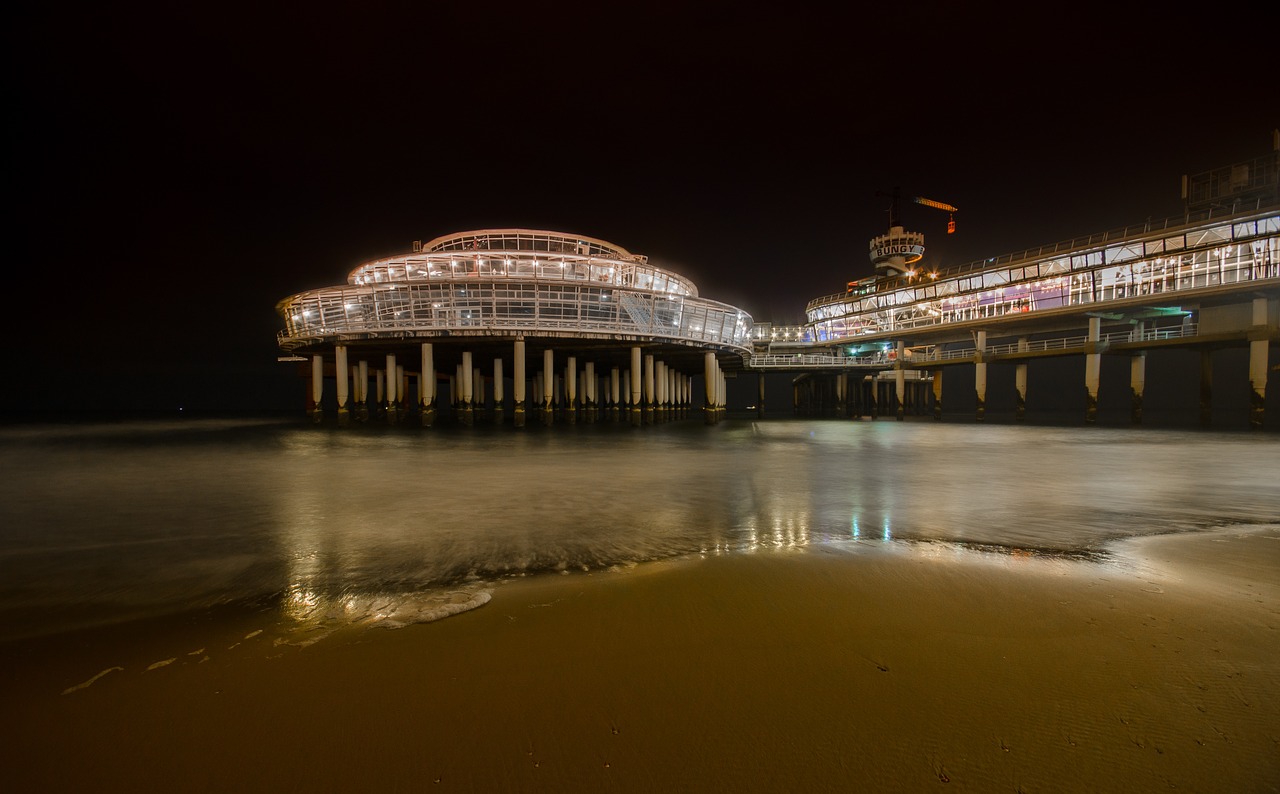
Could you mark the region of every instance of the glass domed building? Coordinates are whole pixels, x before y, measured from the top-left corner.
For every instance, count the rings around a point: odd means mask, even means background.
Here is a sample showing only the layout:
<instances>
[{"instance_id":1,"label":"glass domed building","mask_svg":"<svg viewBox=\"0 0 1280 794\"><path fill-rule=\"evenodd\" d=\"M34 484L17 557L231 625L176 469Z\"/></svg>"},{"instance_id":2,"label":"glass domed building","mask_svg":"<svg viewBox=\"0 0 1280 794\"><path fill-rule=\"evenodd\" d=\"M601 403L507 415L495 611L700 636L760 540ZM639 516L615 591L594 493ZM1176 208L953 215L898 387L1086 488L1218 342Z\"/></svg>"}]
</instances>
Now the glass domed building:
<instances>
[{"instance_id":1,"label":"glass domed building","mask_svg":"<svg viewBox=\"0 0 1280 794\"><path fill-rule=\"evenodd\" d=\"M507 383L511 384L517 421L523 417L526 389L532 381L532 407L545 411L614 408L663 411L694 403L691 384L696 375L709 379L705 405L721 405L723 372L739 369L751 350L752 318L739 308L701 297L692 281L611 243L582 235L528 229L489 229L444 235L424 244L414 243L411 253L364 262L349 273L347 283L293 294L276 304L285 324L277 343L289 358L311 363L309 402L317 413L326 402L324 384L332 379L337 411L420 408L430 420L447 381L450 404L466 422L474 409L490 406L502 417ZM370 377L377 385L370 400Z\"/></svg>"}]
</instances>

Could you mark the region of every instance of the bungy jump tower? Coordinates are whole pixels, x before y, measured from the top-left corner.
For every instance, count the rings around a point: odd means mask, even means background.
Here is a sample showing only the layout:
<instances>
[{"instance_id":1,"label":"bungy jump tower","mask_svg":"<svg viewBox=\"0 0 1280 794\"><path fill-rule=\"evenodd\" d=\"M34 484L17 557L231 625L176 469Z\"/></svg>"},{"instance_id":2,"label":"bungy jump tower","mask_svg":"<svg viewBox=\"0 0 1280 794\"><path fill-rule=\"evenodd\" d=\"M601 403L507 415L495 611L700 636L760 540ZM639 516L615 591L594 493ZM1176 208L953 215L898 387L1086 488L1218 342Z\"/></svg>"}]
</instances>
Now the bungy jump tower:
<instances>
[{"instance_id":1,"label":"bungy jump tower","mask_svg":"<svg viewBox=\"0 0 1280 794\"><path fill-rule=\"evenodd\" d=\"M607 241L552 230L490 229L445 235L423 244L415 242L410 253L362 263L349 274L346 284L298 292L276 304L286 326L277 337L283 360L298 362L309 378L308 410L320 422L327 407L336 411L339 423L382 415L392 422L415 411L428 426L446 406L460 424L472 424L481 415L501 423L509 413L515 426L523 426L530 411L545 424L625 417L637 425L683 416L698 401L708 422L718 421L725 408L725 374L740 369L751 350L752 317L736 307L703 298L690 280ZM700 375L702 388L695 394L694 379Z\"/></svg>"}]
</instances>

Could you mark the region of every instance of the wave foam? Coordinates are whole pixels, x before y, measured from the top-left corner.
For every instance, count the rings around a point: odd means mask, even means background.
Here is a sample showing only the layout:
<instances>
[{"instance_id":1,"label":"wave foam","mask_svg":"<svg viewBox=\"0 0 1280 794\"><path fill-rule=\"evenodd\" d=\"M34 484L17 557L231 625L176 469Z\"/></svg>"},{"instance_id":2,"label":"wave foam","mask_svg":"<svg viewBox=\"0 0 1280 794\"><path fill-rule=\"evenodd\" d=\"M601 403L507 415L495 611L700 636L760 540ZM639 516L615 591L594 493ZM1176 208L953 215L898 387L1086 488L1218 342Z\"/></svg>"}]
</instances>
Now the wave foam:
<instances>
[{"instance_id":1,"label":"wave foam","mask_svg":"<svg viewBox=\"0 0 1280 794\"><path fill-rule=\"evenodd\" d=\"M326 598L313 593L307 594L305 609L295 610L285 609L285 614L293 619L284 637L276 640L276 644L286 644L298 647L308 647L342 629L379 627L397 629L416 624L429 623L481 607L491 601L492 591L478 586L447 591L383 593Z\"/></svg>"}]
</instances>

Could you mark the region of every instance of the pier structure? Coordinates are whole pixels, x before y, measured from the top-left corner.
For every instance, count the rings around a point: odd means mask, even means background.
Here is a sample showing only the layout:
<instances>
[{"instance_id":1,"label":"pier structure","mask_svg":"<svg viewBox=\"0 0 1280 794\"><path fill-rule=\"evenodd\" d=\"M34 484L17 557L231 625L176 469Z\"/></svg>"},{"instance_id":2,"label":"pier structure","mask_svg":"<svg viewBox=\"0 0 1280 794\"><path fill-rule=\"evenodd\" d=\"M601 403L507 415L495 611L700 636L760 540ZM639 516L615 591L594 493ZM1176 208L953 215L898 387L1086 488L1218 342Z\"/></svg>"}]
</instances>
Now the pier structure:
<instances>
[{"instance_id":1,"label":"pier structure","mask_svg":"<svg viewBox=\"0 0 1280 794\"><path fill-rule=\"evenodd\" d=\"M1280 368L1271 363L1280 333L1280 133L1270 155L1184 179L1185 214L954 267L924 268L924 236L893 227L888 235L871 240L871 259L880 275L848 283L846 291L810 301L804 326L776 327L759 323L753 330L755 349L746 369L795 372L797 403L820 392L842 413L859 413L859 399L875 417L888 396L901 420L905 410L933 407L934 418L942 418L943 372L961 366L972 368L978 422L985 418L989 366L1015 366L1016 419L1026 417L1028 367L1043 358L1079 357L1085 423L1096 423L1103 356L1127 356L1132 422L1142 423L1148 352L1159 350L1189 350L1200 354L1200 422L1210 423L1214 353L1231 348L1248 348L1250 426L1263 427L1268 374ZM869 385L865 393L846 391L849 375Z\"/></svg>"},{"instance_id":2,"label":"pier structure","mask_svg":"<svg viewBox=\"0 0 1280 794\"><path fill-rule=\"evenodd\" d=\"M365 262L351 271L345 284L299 292L280 301L276 308L286 324L276 339L286 361L297 361L307 375L309 411L317 422L330 410L340 423L380 417L394 423L415 415L423 425L432 425L444 411L461 424L539 421L546 424L614 420L641 424L667 421L700 409L707 422L715 423L724 415L724 373L741 370L750 354L752 317L737 307L700 297L694 282L607 241L563 232L522 229L489 229L451 234L413 245L409 253Z\"/></svg>"},{"instance_id":3,"label":"pier structure","mask_svg":"<svg viewBox=\"0 0 1280 794\"><path fill-rule=\"evenodd\" d=\"M1200 419L1207 426L1212 412L1214 356L1229 349L1247 348L1250 427L1263 428L1274 349L1280 345L1280 130L1269 155L1183 179L1184 214L956 266L928 267L922 233L907 231L898 220L896 188L888 232L869 241L875 275L847 283L845 291L809 301L803 326L756 322L742 309L700 297L691 281L606 241L558 231L491 229L441 236L402 255L366 262L350 273L347 284L297 293L276 305L285 322L278 345L308 376L308 404L318 422L330 405L341 422L384 415L392 423L415 413L428 426L445 410L459 422L594 422L602 417L641 426L684 416L699 408L707 423L716 423L727 411L727 378L754 372L760 384L756 415L765 416L765 374L791 375L793 409L807 414L873 418L925 413L943 419L944 374L964 368L972 375L974 419L985 421L991 369L1013 367L1014 419L1022 421L1037 397L1029 392L1029 372L1045 359L1079 359L1084 423L1096 423L1106 357L1126 357L1131 421L1143 422L1149 353L1184 350L1198 355ZM954 212L950 205L916 197L915 202Z\"/></svg>"}]
</instances>

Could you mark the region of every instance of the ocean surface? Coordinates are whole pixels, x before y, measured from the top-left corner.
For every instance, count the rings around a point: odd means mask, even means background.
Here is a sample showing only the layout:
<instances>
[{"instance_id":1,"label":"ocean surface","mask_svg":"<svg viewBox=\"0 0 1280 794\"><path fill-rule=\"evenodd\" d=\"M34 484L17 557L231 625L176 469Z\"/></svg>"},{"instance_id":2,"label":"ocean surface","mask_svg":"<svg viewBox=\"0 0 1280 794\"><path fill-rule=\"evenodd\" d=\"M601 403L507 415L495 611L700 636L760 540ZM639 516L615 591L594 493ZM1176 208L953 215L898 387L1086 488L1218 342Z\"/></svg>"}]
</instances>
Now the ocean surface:
<instances>
[{"instance_id":1,"label":"ocean surface","mask_svg":"<svg viewBox=\"0 0 1280 794\"><path fill-rule=\"evenodd\" d=\"M494 585L510 577L597 571L692 555L762 553L828 544L852 549L889 544L948 544L987 553L1106 559L1109 541L1140 535L1201 531L1235 525L1280 524L1280 444L1274 434L1178 429L1065 427L819 419L731 419L710 427L697 418L638 428L622 423L512 426L312 425L304 418L195 418L0 426L0 641L234 605L273 611L306 642L352 624L396 626L433 620L486 603Z\"/></svg>"}]
</instances>

